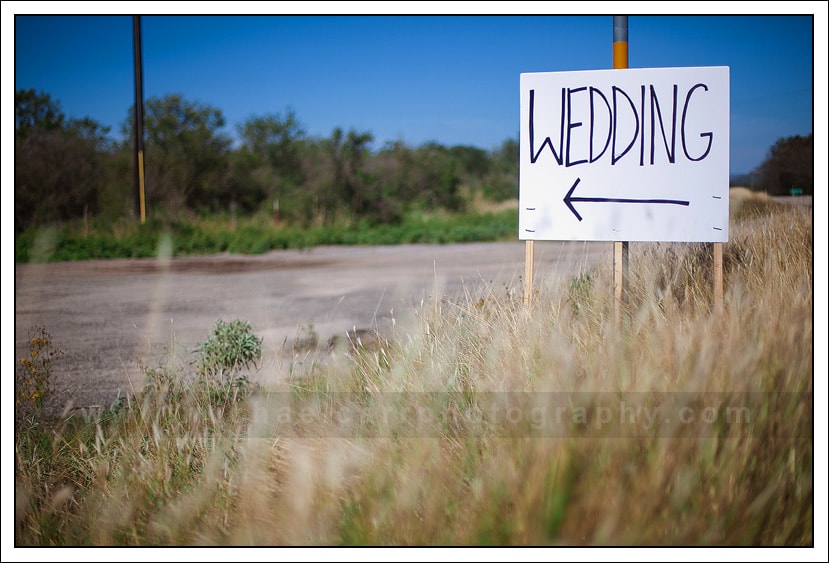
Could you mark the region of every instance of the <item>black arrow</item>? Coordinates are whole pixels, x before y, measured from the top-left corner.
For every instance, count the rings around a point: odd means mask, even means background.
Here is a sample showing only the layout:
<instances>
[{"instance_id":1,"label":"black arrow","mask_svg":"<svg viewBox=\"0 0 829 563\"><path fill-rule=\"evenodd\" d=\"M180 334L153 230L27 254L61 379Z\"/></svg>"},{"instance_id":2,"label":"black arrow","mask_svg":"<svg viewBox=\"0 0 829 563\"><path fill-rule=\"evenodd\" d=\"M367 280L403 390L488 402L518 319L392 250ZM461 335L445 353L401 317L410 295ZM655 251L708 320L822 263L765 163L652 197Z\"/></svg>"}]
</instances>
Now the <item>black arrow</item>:
<instances>
[{"instance_id":1,"label":"black arrow","mask_svg":"<svg viewBox=\"0 0 829 563\"><path fill-rule=\"evenodd\" d=\"M621 203L635 203L658 204L670 204L688 206L690 201L671 200L663 199L637 199L615 198L583 197L573 197L572 195L580 181L578 177L564 198L563 201L580 222L583 218L576 210L571 202L598 202Z\"/></svg>"}]
</instances>

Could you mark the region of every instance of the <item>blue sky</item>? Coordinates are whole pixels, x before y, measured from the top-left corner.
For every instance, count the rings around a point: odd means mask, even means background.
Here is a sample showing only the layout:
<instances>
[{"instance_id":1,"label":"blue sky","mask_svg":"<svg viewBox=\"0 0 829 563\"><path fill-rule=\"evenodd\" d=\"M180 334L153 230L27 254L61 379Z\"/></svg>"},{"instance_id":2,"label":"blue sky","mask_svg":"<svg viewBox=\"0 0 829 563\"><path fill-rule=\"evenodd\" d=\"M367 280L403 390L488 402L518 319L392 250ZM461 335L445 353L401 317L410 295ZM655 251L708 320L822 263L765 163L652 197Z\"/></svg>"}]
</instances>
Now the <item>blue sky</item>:
<instances>
[{"instance_id":1,"label":"blue sky","mask_svg":"<svg viewBox=\"0 0 829 563\"><path fill-rule=\"evenodd\" d=\"M142 17L144 99L175 93L221 110L226 120L226 134L235 135L235 127L250 117L293 110L309 136L327 138L335 127L373 133L377 149L388 141L401 140L413 147L430 140L446 145L473 145L490 151L507 139L519 137L519 75L523 72L590 70L612 68L612 15L497 15L296 16L292 15L159 15ZM826 49L825 17L814 34L812 15L667 15L657 16L629 15L629 67L729 66L731 82L731 173L749 172L760 164L776 139L813 132L813 48ZM17 16L14 23L14 89L34 89L48 93L69 117L89 117L109 127L117 139L134 99L132 16ZM16 13L43 11L33 3L22 3ZM795 12L813 14L814 4L807 3ZM160 4L137 4L147 12ZM825 104L825 76L822 93Z\"/></svg>"}]
</instances>

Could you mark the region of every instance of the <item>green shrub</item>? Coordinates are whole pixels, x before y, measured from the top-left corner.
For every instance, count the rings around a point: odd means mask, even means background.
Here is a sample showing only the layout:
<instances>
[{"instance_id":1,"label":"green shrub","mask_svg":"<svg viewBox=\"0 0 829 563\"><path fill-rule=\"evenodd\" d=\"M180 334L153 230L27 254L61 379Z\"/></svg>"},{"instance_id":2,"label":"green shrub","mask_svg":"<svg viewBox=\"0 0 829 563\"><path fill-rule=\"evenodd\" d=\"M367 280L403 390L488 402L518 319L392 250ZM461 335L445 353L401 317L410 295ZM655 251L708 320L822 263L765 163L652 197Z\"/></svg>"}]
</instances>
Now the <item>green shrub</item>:
<instances>
[{"instance_id":1,"label":"green shrub","mask_svg":"<svg viewBox=\"0 0 829 563\"><path fill-rule=\"evenodd\" d=\"M247 321L236 320L229 322L218 320L215 324L213 330L208 339L201 343L198 348L199 357L197 361L200 374L210 377L236 379L241 369L257 366L261 356L262 339L255 336L252 332L251 325Z\"/></svg>"}]
</instances>

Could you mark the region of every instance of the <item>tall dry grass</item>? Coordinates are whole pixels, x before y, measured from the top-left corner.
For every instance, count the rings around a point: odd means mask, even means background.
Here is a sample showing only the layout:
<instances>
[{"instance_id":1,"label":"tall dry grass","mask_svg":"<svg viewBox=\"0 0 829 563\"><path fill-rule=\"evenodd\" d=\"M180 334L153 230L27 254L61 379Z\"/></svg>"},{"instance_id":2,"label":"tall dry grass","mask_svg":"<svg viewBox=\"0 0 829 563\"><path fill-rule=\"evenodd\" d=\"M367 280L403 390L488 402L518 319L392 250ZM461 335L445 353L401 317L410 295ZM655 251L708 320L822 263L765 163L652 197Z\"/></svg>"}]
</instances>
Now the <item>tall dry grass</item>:
<instances>
[{"instance_id":1,"label":"tall dry grass","mask_svg":"<svg viewBox=\"0 0 829 563\"><path fill-rule=\"evenodd\" d=\"M721 315L713 313L710 245L634 244L631 251L630 297L623 330L616 330L609 267L544 281L528 310L508 287L473 287L464 295L425 301L389 333L304 355L286 386L216 401L188 376L186 365L155 370L147 390L97 419L75 421L19 435L16 447L16 544L23 545L809 545L813 543L813 291L811 210L746 200L733 215L730 241L724 247L725 305Z\"/></svg>"}]
</instances>

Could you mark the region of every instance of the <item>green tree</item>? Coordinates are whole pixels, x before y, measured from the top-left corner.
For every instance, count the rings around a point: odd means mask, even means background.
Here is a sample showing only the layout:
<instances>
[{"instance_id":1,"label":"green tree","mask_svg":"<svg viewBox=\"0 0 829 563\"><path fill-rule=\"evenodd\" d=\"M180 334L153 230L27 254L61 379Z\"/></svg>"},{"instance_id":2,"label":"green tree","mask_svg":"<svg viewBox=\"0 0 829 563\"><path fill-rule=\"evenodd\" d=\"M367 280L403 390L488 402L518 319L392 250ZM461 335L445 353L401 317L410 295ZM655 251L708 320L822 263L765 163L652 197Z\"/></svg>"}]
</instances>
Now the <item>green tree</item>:
<instances>
[{"instance_id":1,"label":"green tree","mask_svg":"<svg viewBox=\"0 0 829 563\"><path fill-rule=\"evenodd\" d=\"M417 189L415 185L416 165L414 151L401 141L396 141L387 144L371 158L367 166L374 181L377 194L377 206L378 220L383 223L394 223L401 219L406 209L417 197Z\"/></svg>"},{"instance_id":2,"label":"green tree","mask_svg":"<svg viewBox=\"0 0 829 563\"><path fill-rule=\"evenodd\" d=\"M458 145L450 148L449 151L450 155L458 161L459 172L467 183L472 183L482 178L488 173L491 163L488 153L484 150L473 146Z\"/></svg>"},{"instance_id":3,"label":"green tree","mask_svg":"<svg viewBox=\"0 0 829 563\"><path fill-rule=\"evenodd\" d=\"M17 233L28 227L92 215L98 212L101 193L111 177L109 163L113 144L108 137L109 129L89 118L67 119L61 110L60 104L45 93L38 93L33 90L18 90L15 95L15 228Z\"/></svg>"},{"instance_id":4,"label":"green tree","mask_svg":"<svg viewBox=\"0 0 829 563\"><path fill-rule=\"evenodd\" d=\"M780 138L770 150L765 160L759 168L761 185L768 193L774 195L789 195L792 190L799 189L804 194L813 195L814 179L814 152L813 133L806 136L795 136L784 138Z\"/></svg>"},{"instance_id":5,"label":"green tree","mask_svg":"<svg viewBox=\"0 0 829 563\"><path fill-rule=\"evenodd\" d=\"M174 215L183 209L196 210L209 209L216 210L225 209L232 203L233 193L228 181L231 139L221 131L226 122L220 110L209 105L184 99L181 94L169 94L160 98L156 97L148 99L145 104L145 154L146 194L147 206L165 207ZM131 107L129 116L122 129L126 139L134 139L134 111Z\"/></svg>"},{"instance_id":6,"label":"green tree","mask_svg":"<svg viewBox=\"0 0 829 563\"><path fill-rule=\"evenodd\" d=\"M367 171L366 162L369 156L368 146L373 140L373 135L367 132L361 133L351 130L345 136L341 128L336 128L326 143L331 171L329 204L341 203L357 217L372 215L375 203L372 192L373 183Z\"/></svg>"},{"instance_id":7,"label":"green tree","mask_svg":"<svg viewBox=\"0 0 829 563\"><path fill-rule=\"evenodd\" d=\"M413 208L432 209L442 208L452 211L461 211L465 203L460 188L462 181L471 188L477 173L488 166L485 152L471 147L457 147L447 148L437 143L427 143L413 150L401 141L386 144L372 159L370 164L371 176L375 184L373 188L374 198L380 215L396 221L407 211ZM483 155L485 160L475 162Z\"/></svg>"},{"instance_id":8,"label":"green tree","mask_svg":"<svg viewBox=\"0 0 829 563\"><path fill-rule=\"evenodd\" d=\"M241 146L233 153L231 180L233 189L237 195L242 210L252 210L267 199L280 199L293 207L298 199L302 200L301 189L306 177L301 155L305 133L293 111L289 110L284 120L278 113L252 117L237 127Z\"/></svg>"},{"instance_id":9,"label":"green tree","mask_svg":"<svg viewBox=\"0 0 829 563\"><path fill-rule=\"evenodd\" d=\"M518 195L519 143L513 139L508 139L495 151L490 155L491 165L483 181L483 195L489 199L496 201L504 201L512 198L517 199Z\"/></svg>"},{"instance_id":10,"label":"green tree","mask_svg":"<svg viewBox=\"0 0 829 563\"><path fill-rule=\"evenodd\" d=\"M279 171L281 175L297 180L301 180L302 172L298 156L299 145L298 141L304 137L305 132L292 109L288 110L284 119L278 114L270 114L252 117L237 127L242 146L248 149L265 163Z\"/></svg>"},{"instance_id":11,"label":"green tree","mask_svg":"<svg viewBox=\"0 0 829 563\"><path fill-rule=\"evenodd\" d=\"M457 159L453 157L449 149L437 143L432 142L420 146L415 152L415 183L412 191L416 194L414 201L429 209L442 208L452 211L458 211L462 210L464 203L459 191L460 179L458 172L459 165Z\"/></svg>"},{"instance_id":12,"label":"green tree","mask_svg":"<svg viewBox=\"0 0 829 563\"><path fill-rule=\"evenodd\" d=\"M32 89L26 90L16 90L15 95L15 132L21 136L27 136L35 130L47 131L62 130L64 125L65 117L60 108L60 103L51 99L50 95L44 92L39 93Z\"/></svg>"}]
</instances>

